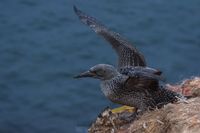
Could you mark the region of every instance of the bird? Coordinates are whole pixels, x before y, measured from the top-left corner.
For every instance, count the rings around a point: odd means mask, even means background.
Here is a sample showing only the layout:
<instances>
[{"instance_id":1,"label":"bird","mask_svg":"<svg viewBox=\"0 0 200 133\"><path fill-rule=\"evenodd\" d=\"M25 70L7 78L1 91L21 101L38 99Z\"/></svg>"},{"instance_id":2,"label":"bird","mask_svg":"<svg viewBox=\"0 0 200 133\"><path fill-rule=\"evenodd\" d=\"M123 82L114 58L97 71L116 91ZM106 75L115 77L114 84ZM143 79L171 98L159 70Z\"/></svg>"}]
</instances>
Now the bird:
<instances>
[{"instance_id":1,"label":"bird","mask_svg":"<svg viewBox=\"0 0 200 133\"><path fill-rule=\"evenodd\" d=\"M82 78L89 77L101 80L100 81L100 86L103 93L108 99L115 103L129 106L134 107L142 113L147 110L152 109L159 108L168 103L177 101L177 97L182 97L182 95L168 89L160 85L160 81L164 81L165 80L162 75L162 71L147 66L147 64L144 57L128 40L123 37L118 33L114 32L108 28L95 18L86 14L75 6L73 7L74 11L82 23L88 26L96 33L105 39L112 47L118 56L118 63L117 68L109 64L98 64L92 67L88 70L77 75L73 78Z\"/></svg>"}]
</instances>

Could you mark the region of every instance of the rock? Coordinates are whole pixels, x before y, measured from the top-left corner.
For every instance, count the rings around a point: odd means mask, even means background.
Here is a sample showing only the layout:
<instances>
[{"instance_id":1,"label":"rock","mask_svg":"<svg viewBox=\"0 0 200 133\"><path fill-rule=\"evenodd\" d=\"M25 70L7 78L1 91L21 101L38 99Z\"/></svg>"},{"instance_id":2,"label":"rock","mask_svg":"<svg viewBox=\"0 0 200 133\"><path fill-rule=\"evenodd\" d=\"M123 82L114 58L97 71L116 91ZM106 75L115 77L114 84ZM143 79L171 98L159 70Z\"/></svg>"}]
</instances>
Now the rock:
<instances>
[{"instance_id":1,"label":"rock","mask_svg":"<svg viewBox=\"0 0 200 133\"><path fill-rule=\"evenodd\" d=\"M150 112L147 112L143 115L137 120L132 123L126 131L126 133L175 133L199 133L200 129L200 112L199 114L200 106L200 99L199 97L197 98L193 98L188 100L187 103L167 104L164 108Z\"/></svg>"},{"instance_id":2,"label":"rock","mask_svg":"<svg viewBox=\"0 0 200 133\"><path fill-rule=\"evenodd\" d=\"M180 84L176 85L172 85L168 84L165 86L169 87L167 88L172 90L178 92L186 96L193 96L195 97L200 96L200 77L193 77L195 78L185 80Z\"/></svg>"},{"instance_id":3,"label":"rock","mask_svg":"<svg viewBox=\"0 0 200 133\"><path fill-rule=\"evenodd\" d=\"M187 96L193 96L186 101L180 101L176 103L172 104L168 104L160 109L156 109L153 111L149 111L145 112L142 116L136 118L134 114L126 111L118 113L111 113L111 109L107 108L102 112L96 120L91 126L88 130L89 133L199 133L200 131L200 77L196 77L191 79L185 80L179 85L167 85L168 89L170 89L174 91L179 92Z\"/></svg>"},{"instance_id":4,"label":"rock","mask_svg":"<svg viewBox=\"0 0 200 133\"><path fill-rule=\"evenodd\" d=\"M131 123L135 117L134 113L126 111L118 113L112 113L111 109L110 108L106 108L97 118L96 120L91 126L88 130L89 133L114 133L120 129L127 128L129 123Z\"/></svg>"}]
</instances>

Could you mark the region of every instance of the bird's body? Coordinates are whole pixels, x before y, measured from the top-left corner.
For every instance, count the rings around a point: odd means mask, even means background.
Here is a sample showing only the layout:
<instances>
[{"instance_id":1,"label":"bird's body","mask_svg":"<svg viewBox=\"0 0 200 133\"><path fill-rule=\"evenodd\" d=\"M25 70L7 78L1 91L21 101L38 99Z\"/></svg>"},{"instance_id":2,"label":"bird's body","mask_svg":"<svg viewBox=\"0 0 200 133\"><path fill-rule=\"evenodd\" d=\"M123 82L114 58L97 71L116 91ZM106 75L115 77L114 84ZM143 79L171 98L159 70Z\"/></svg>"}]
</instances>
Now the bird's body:
<instances>
[{"instance_id":1,"label":"bird's body","mask_svg":"<svg viewBox=\"0 0 200 133\"><path fill-rule=\"evenodd\" d=\"M159 84L159 80L163 80L161 71L151 68L146 66L145 60L142 54L126 40L117 33L111 31L99 22L94 18L87 15L81 11L74 7L75 12L83 23L87 25L97 33L108 41L116 52L118 56L118 69L112 66L107 64L99 64L94 66L87 71L82 73L75 78L88 77L96 78L101 80L101 89L105 96L112 101L119 104L131 106L135 107L139 109L143 112L149 108L161 107L167 103L176 101L178 99L175 97L181 97L181 95L161 87Z\"/></svg>"},{"instance_id":2,"label":"bird's body","mask_svg":"<svg viewBox=\"0 0 200 133\"><path fill-rule=\"evenodd\" d=\"M161 107L166 104L171 102L175 102L177 99L177 97L181 97L181 95L174 92L161 87L156 80L153 83L152 79L148 79L148 77L145 77L138 75L138 77L131 77L127 75L121 74L120 74L108 80L102 80L101 83L101 89L105 96L111 100L112 102L124 105L135 107L139 109L143 112L149 108Z\"/></svg>"},{"instance_id":3,"label":"bird's body","mask_svg":"<svg viewBox=\"0 0 200 133\"><path fill-rule=\"evenodd\" d=\"M175 102L177 100L176 96L179 97L180 95L176 93L163 88L158 87L153 89L147 88L142 84L143 86L137 86L133 85L131 86L127 86L124 83L128 82L129 78L129 77L125 75L120 75L122 76L118 76L110 80L106 80L101 82L101 89L105 96L111 100L112 102L124 105L135 107L143 111L147 110L149 108L161 107L166 104L171 102Z\"/></svg>"}]
</instances>

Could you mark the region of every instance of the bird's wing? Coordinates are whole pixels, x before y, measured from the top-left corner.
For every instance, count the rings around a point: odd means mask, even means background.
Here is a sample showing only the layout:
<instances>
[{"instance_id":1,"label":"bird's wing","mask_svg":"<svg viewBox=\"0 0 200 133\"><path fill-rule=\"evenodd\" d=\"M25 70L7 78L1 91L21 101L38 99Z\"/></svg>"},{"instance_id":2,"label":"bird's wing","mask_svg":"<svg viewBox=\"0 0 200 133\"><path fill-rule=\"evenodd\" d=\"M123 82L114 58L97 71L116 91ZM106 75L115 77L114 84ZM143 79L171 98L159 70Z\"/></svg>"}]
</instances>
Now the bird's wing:
<instances>
[{"instance_id":1,"label":"bird's wing","mask_svg":"<svg viewBox=\"0 0 200 133\"><path fill-rule=\"evenodd\" d=\"M122 37L117 33L111 31L105 26L99 22L94 18L90 16L89 16L78 9L74 6L74 10L77 15L81 21L82 22L87 25L98 34L100 35L111 44L114 49L117 53L118 57L118 68L120 68L130 66L146 66L146 63L144 58L142 54L140 54L138 50L130 44L127 40Z\"/></svg>"},{"instance_id":2,"label":"bird's wing","mask_svg":"<svg viewBox=\"0 0 200 133\"><path fill-rule=\"evenodd\" d=\"M141 76L133 76L128 78L124 84L124 87L129 89L130 91L133 90L133 92L136 88L139 92L140 89L145 89L147 91L157 91L159 87L159 82L158 80L154 78L150 78L142 75L143 76L139 75Z\"/></svg>"},{"instance_id":3,"label":"bird's wing","mask_svg":"<svg viewBox=\"0 0 200 133\"><path fill-rule=\"evenodd\" d=\"M127 89L128 87L131 91L131 87L133 89L137 88L138 89L144 89L151 91L157 91L159 87L159 83L160 79L162 81L166 80L161 76L161 72L156 70L156 69L141 67L136 67L134 68L126 68L120 71L121 74L128 76L128 78L124 84Z\"/></svg>"},{"instance_id":4,"label":"bird's wing","mask_svg":"<svg viewBox=\"0 0 200 133\"><path fill-rule=\"evenodd\" d=\"M161 75L162 73L161 71L151 68L147 67L143 67L137 66L135 67L129 67L121 68L119 71L121 74L126 75L130 77L134 77L133 78L137 77L141 77L150 79L155 80L165 81L165 78Z\"/></svg>"}]
</instances>

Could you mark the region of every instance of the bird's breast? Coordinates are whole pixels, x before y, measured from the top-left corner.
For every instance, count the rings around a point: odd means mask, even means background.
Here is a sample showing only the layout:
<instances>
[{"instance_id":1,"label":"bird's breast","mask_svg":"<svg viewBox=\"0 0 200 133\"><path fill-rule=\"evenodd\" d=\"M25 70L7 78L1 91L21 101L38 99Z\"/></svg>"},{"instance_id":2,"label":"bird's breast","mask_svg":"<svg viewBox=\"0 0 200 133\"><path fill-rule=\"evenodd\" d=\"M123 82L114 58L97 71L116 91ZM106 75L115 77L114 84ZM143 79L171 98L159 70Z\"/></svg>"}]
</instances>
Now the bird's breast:
<instances>
[{"instance_id":1,"label":"bird's breast","mask_svg":"<svg viewBox=\"0 0 200 133\"><path fill-rule=\"evenodd\" d=\"M111 81L104 81L102 82L101 83L100 87L101 85L101 89L103 93L106 97L109 97L113 95L114 91L113 92L114 86L111 82L110 84Z\"/></svg>"},{"instance_id":2,"label":"bird's breast","mask_svg":"<svg viewBox=\"0 0 200 133\"><path fill-rule=\"evenodd\" d=\"M110 80L106 80L101 82L101 89L105 96L109 98L114 97L116 97L117 96L120 89L123 89L123 84L125 80L124 77L116 77Z\"/></svg>"}]
</instances>

